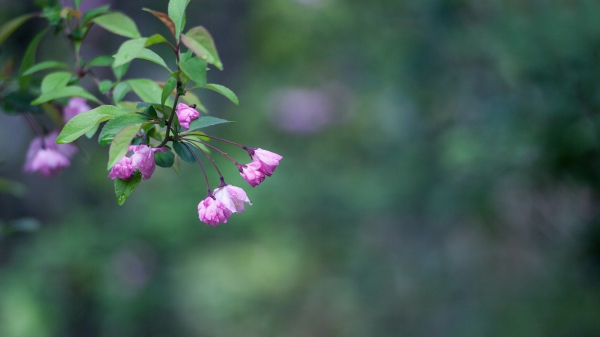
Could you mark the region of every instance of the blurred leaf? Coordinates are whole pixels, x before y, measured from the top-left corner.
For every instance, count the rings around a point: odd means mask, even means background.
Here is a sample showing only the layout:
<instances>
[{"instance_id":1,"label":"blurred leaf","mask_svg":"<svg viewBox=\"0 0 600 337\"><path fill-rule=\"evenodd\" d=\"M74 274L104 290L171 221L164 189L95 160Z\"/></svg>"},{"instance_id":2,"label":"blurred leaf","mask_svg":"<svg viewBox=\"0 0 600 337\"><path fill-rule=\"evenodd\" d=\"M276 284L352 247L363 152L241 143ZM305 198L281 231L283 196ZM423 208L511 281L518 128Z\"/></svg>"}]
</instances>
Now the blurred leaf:
<instances>
[{"instance_id":1,"label":"blurred leaf","mask_svg":"<svg viewBox=\"0 0 600 337\"><path fill-rule=\"evenodd\" d=\"M58 26L62 20L61 15L62 8L61 4L57 3L55 5L49 6L44 7L42 11L43 12L43 16L47 19L52 26Z\"/></svg>"},{"instance_id":2,"label":"blurred leaf","mask_svg":"<svg viewBox=\"0 0 600 337\"><path fill-rule=\"evenodd\" d=\"M88 63L88 67L97 66L111 66L114 62L114 58L111 56L105 55L101 55L96 57Z\"/></svg>"},{"instance_id":3,"label":"blurred leaf","mask_svg":"<svg viewBox=\"0 0 600 337\"><path fill-rule=\"evenodd\" d=\"M173 163L172 167L177 174L177 175L181 177L180 166L180 157L177 155L175 155L174 158L174 165Z\"/></svg>"},{"instance_id":4,"label":"blurred leaf","mask_svg":"<svg viewBox=\"0 0 600 337\"><path fill-rule=\"evenodd\" d=\"M131 89L130 85L126 82L121 82L117 84L113 90L113 100L117 103L121 102L121 101L124 97Z\"/></svg>"},{"instance_id":5,"label":"blurred leaf","mask_svg":"<svg viewBox=\"0 0 600 337\"><path fill-rule=\"evenodd\" d=\"M141 53L136 56L136 58L141 59L142 59L153 62L163 67L170 72L172 72L171 71L162 57L161 57L150 49L143 49Z\"/></svg>"},{"instance_id":6,"label":"blurred leaf","mask_svg":"<svg viewBox=\"0 0 600 337\"><path fill-rule=\"evenodd\" d=\"M115 34L123 36L130 38L140 38L141 36L134 21L126 15L120 12L113 12L94 18L92 21L107 30Z\"/></svg>"},{"instance_id":7,"label":"blurred leaf","mask_svg":"<svg viewBox=\"0 0 600 337\"><path fill-rule=\"evenodd\" d=\"M26 70L23 74L24 75L30 75L34 73L42 70L58 68L67 69L71 68L66 63L57 61L46 61L34 65Z\"/></svg>"},{"instance_id":8,"label":"blurred leaf","mask_svg":"<svg viewBox=\"0 0 600 337\"><path fill-rule=\"evenodd\" d=\"M35 97L29 93L23 93L16 91L0 97L0 106L5 113L21 113L26 112L37 113L41 111L38 106L32 106L31 102Z\"/></svg>"},{"instance_id":9,"label":"blurred leaf","mask_svg":"<svg viewBox=\"0 0 600 337\"><path fill-rule=\"evenodd\" d=\"M45 29L34 38L29 45L23 57L19 71L19 89L23 92L27 89L31 81L31 75L24 75L25 71L34 65L38 45L41 40L46 33L48 29Z\"/></svg>"},{"instance_id":10,"label":"blurred leaf","mask_svg":"<svg viewBox=\"0 0 600 337\"><path fill-rule=\"evenodd\" d=\"M64 124L62 111L56 106L49 103L42 103L41 106L42 110L49 116L56 125L62 125Z\"/></svg>"},{"instance_id":11,"label":"blurred leaf","mask_svg":"<svg viewBox=\"0 0 600 337\"><path fill-rule=\"evenodd\" d=\"M182 42L200 58L206 62L215 65L218 69L223 70L223 66L219 56L212 37L208 31L203 26L199 26L191 29L185 34L181 36Z\"/></svg>"},{"instance_id":12,"label":"blurred leaf","mask_svg":"<svg viewBox=\"0 0 600 337\"><path fill-rule=\"evenodd\" d=\"M174 34L177 41L179 43L180 35L184 27L186 22L186 18L185 11L188 4L190 0L170 0L168 6L168 17L172 20L174 24L175 34Z\"/></svg>"},{"instance_id":13,"label":"blurred leaf","mask_svg":"<svg viewBox=\"0 0 600 337\"><path fill-rule=\"evenodd\" d=\"M110 7L110 5L100 7L96 8L90 10L85 13L84 14L82 19L80 25L85 25L98 16L104 14L109 11Z\"/></svg>"},{"instance_id":14,"label":"blurred leaf","mask_svg":"<svg viewBox=\"0 0 600 337\"><path fill-rule=\"evenodd\" d=\"M56 99L60 98L73 97L81 97L99 104L103 104L95 96L87 91L81 87L77 86L68 86L70 87L59 88L51 91L47 93L41 95L37 98L30 104L36 105Z\"/></svg>"},{"instance_id":15,"label":"blurred leaf","mask_svg":"<svg viewBox=\"0 0 600 337\"><path fill-rule=\"evenodd\" d=\"M194 156L189 148L181 143L182 142L173 141L173 148L179 157L184 161L190 163L192 163L196 162L195 156Z\"/></svg>"},{"instance_id":16,"label":"blurred leaf","mask_svg":"<svg viewBox=\"0 0 600 337\"><path fill-rule=\"evenodd\" d=\"M109 145L112 141L117 133L127 126L136 124L140 126L144 123L149 122L149 119L137 113L132 113L125 115L116 117L110 120L106 123L102 129L98 138L99 144L103 146Z\"/></svg>"},{"instance_id":17,"label":"blurred leaf","mask_svg":"<svg viewBox=\"0 0 600 337\"><path fill-rule=\"evenodd\" d=\"M175 30L175 26L173 22L169 17L167 14L149 9L147 8L143 8L143 10L148 12L152 14L164 23L175 38L176 35Z\"/></svg>"},{"instance_id":18,"label":"blurred leaf","mask_svg":"<svg viewBox=\"0 0 600 337\"><path fill-rule=\"evenodd\" d=\"M139 171L135 171L132 177L127 180L123 180L119 178L116 178L114 183L117 202L119 205L123 205L124 203L134 190L138 186L142 179L141 173Z\"/></svg>"},{"instance_id":19,"label":"blurred leaf","mask_svg":"<svg viewBox=\"0 0 600 337\"><path fill-rule=\"evenodd\" d=\"M57 139L57 143L62 143L62 144L71 142L78 138L82 135L91 130L98 124L116 117L128 114L134 111L114 106L106 105L102 105L87 112L81 113L70 120L63 128Z\"/></svg>"},{"instance_id":20,"label":"blurred leaf","mask_svg":"<svg viewBox=\"0 0 600 337\"><path fill-rule=\"evenodd\" d=\"M110 169L127 153L132 140L140 129L140 124L134 124L125 127L118 132L114 137L110 144L109 153L109 157L107 169Z\"/></svg>"},{"instance_id":21,"label":"blurred leaf","mask_svg":"<svg viewBox=\"0 0 600 337\"><path fill-rule=\"evenodd\" d=\"M217 92L226 97L230 100L235 104L239 106L239 101L237 97L234 92L224 86L216 84L208 84L207 83L206 88L214 91Z\"/></svg>"},{"instance_id":22,"label":"blurred leaf","mask_svg":"<svg viewBox=\"0 0 600 337\"><path fill-rule=\"evenodd\" d=\"M81 2L84 0L73 0L73 4L75 9L78 9L81 4Z\"/></svg>"},{"instance_id":23,"label":"blurred leaf","mask_svg":"<svg viewBox=\"0 0 600 337\"><path fill-rule=\"evenodd\" d=\"M200 87L205 87L206 83L206 75L207 63L196 57L194 57L184 61L182 60L180 63L180 67L181 71L193 81Z\"/></svg>"},{"instance_id":24,"label":"blurred leaf","mask_svg":"<svg viewBox=\"0 0 600 337\"><path fill-rule=\"evenodd\" d=\"M134 92L139 96L142 101L149 102L160 102L162 94L162 88L155 82L151 80L147 79L133 79L127 81L131 87ZM166 104L173 105L169 98Z\"/></svg>"},{"instance_id":25,"label":"blurred leaf","mask_svg":"<svg viewBox=\"0 0 600 337\"><path fill-rule=\"evenodd\" d=\"M122 44L115 55L113 55L114 59L113 68L115 68L125 64L131 61L136 57L144 50L147 38L139 38L126 41Z\"/></svg>"},{"instance_id":26,"label":"blurred leaf","mask_svg":"<svg viewBox=\"0 0 600 337\"><path fill-rule=\"evenodd\" d=\"M157 165L164 168L168 168L173 166L175 160L175 156L171 150L164 152L156 152L155 155L155 161L156 165Z\"/></svg>"},{"instance_id":27,"label":"blurred leaf","mask_svg":"<svg viewBox=\"0 0 600 337\"><path fill-rule=\"evenodd\" d=\"M208 112L207 108L203 105L197 95L196 95L189 90L187 91L186 91L185 95L184 95L179 98L189 105L195 104L196 105L196 109L199 109L205 113L209 113Z\"/></svg>"},{"instance_id":28,"label":"blurred leaf","mask_svg":"<svg viewBox=\"0 0 600 337\"><path fill-rule=\"evenodd\" d=\"M164 84L162 93L161 98L161 105L165 106L164 105L166 101L174 90L176 89L177 85L177 81L174 77L169 77L169 78L165 84Z\"/></svg>"},{"instance_id":29,"label":"blurred leaf","mask_svg":"<svg viewBox=\"0 0 600 337\"><path fill-rule=\"evenodd\" d=\"M26 190L24 185L18 182L13 181L0 177L0 192L8 193L18 197L23 197L25 194L25 190Z\"/></svg>"},{"instance_id":30,"label":"blurred leaf","mask_svg":"<svg viewBox=\"0 0 600 337\"><path fill-rule=\"evenodd\" d=\"M29 13L18 17L11 20L6 23L0 27L0 45L18 28L27 21L37 15L33 13Z\"/></svg>"},{"instance_id":31,"label":"blurred leaf","mask_svg":"<svg viewBox=\"0 0 600 337\"><path fill-rule=\"evenodd\" d=\"M210 126L225 123L229 123L233 121L230 121L210 116L203 116L195 120L190 123L189 132L200 129Z\"/></svg>"},{"instance_id":32,"label":"blurred leaf","mask_svg":"<svg viewBox=\"0 0 600 337\"><path fill-rule=\"evenodd\" d=\"M60 71L58 72L54 72L46 75L42 81L41 86L41 90L42 94L48 93L57 89L66 87L72 76L69 72Z\"/></svg>"},{"instance_id":33,"label":"blurred leaf","mask_svg":"<svg viewBox=\"0 0 600 337\"><path fill-rule=\"evenodd\" d=\"M98 88L100 92L104 94L110 90L114 84L112 81L108 80L103 80L98 84Z\"/></svg>"}]
</instances>

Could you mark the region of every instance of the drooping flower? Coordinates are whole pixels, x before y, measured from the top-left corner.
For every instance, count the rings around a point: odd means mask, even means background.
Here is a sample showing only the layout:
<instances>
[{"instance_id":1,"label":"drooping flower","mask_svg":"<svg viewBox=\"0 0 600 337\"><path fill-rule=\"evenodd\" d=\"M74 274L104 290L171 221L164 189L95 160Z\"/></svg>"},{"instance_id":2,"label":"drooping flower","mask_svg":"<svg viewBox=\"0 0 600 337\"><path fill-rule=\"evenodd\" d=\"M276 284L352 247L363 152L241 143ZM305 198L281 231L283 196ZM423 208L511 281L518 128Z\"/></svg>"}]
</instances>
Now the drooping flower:
<instances>
[{"instance_id":1,"label":"drooping flower","mask_svg":"<svg viewBox=\"0 0 600 337\"><path fill-rule=\"evenodd\" d=\"M252 161L251 163L244 165L239 165L239 170L242 177L253 187L257 186L265 179L265 175L261 168L261 163L257 161Z\"/></svg>"},{"instance_id":2,"label":"drooping flower","mask_svg":"<svg viewBox=\"0 0 600 337\"><path fill-rule=\"evenodd\" d=\"M232 211L221 201L210 196L198 203L198 211L199 219L209 225L216 226L220 223L226 223L228 218L232 215Z\"/></svg>"},{"instance_id":3,"label":"drooping flower","mask_svg":"<svg viewBox=\"0 0 600 337\"><path fill-rule=\"evenodd\" d=\"M180 102L177 106L177 115L180 125L186 130L188 130L191 122L199 117L199 112L193 108L185 104L181 103Z\"/></svg>"},{"instance_id":4,"label":"drooping flower","mask_svg":"<svg viewBox=\"0 0 600 337\"><path fill-rule=\"evenodd\" d=\"M65 124L71 119L80 113L85 112L91 110L90 106L88 106L84 98L74 97L69 100L68 104L64 107L63 112L63 120Z\"/></svg>"},{"instance_id":5,"label":"drooping flower","mask_svg":"<svg viewBox=\"0 0 600 337\"><path fill-rule=\"evenodd\" d=\"M111 169L109 173L108 177L112 179L120 178L121 179L126 180L130 178L135 169L132 164L132 161L130 157L125 156L118 161Z\"/></svg>"},{"instance_id":6,"label":"drooping flower","mask_svg":"<svg viewBox=\"0 0 600 337\"><path fill-rule=\"evenodd\" d=\"M31 142L26 157L24 168L24 172L38 172L46 177L51 177L58 173L64 168L70 166L70 158L77 152L77 148L71 144L56 144L56 140L58 135L58 131L54 131L42 138L41 136L35 137Z\"/></svg>"},{"instance_id":7,"label":"drooping flower","mask_svg":"<svg viewBox=\"0 0 600 337\"><path fill-rule=\"evenodd\" d=\"M229 184L228 185L214 189L214 197L218 200L222 202L231 212L236 213L240 213L244 212L245 208L244 202L249 203L247 204L252 205L252 202L248 198L245 192L242 188L236 187Z\"/></svg>"},{"instance_id":8,"label":"drooping flower","mask_svg":"<svg viewBox=\"0 0 600 337\"><path fill-rule=\"evenodd\" d=\"M248 149L248 151L251 156L253 161L260 162L262 171L265 175L270 176L272 175L275 169L279 164L279 162L283 157L277 154L263 149L258 148L256 149Z\"/></svg>"}]
</instances>

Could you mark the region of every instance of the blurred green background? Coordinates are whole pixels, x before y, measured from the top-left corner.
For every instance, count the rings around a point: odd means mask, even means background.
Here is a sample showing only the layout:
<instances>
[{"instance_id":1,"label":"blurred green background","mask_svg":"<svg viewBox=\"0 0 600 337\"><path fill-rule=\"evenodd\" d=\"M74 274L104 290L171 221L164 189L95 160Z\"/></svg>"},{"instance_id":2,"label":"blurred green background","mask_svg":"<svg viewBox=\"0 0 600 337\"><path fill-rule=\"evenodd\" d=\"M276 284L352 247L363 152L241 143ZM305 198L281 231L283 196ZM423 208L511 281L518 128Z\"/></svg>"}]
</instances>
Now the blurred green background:
<instances>
[{"instance_id":1,"label":"blurred green background","mask_svg":"<svg viewBox=\"0 0 600 337\"><path fill-rule=\"evenodd\" d=\"M377 0L192 0L188 12L188 27L203 25L213 34L226 70L209 70L209 82L224 84L240 95L239 109L214 92L198 91L212 115L238 122L206 129L211 134L275 152L285 157L273 176L255 189L249 187L225 158L215 156L229 183L243 187L254 204L215 229L198 221L196 206L206 195L200 168L185 164L180 178L171 169L158 169L150 181L144 181L122 208L116 205L112 181L106 177L107 149L88 139L79 142L89 158L80 154L62 174L52 180L22 173L25 151L33 135L21 117L0 114L0 176L24 183L26 195L0 194L0 218L4 234L0 239L0 337L75 336L600 336L600 2L589 0ZM141 6L166 12L167 1L115 1L83 0L84 9L110 3L136 20L144 36L167 30ZM82 52L88 57L114 53L125 39L95 27ZM24 25L3 46L2 54L21 56L30 38L45 25L41 19ZM0 22L36 9L30 1L0 1ZM128 76L165 80L168 74L149 62L135 60ZM37 59L70 59L65 46L50 37L45 39ZM222 148L241 162L249 159L244 152L224 144ZM211 172L211 182L216 185L219 178Z\"/></svg>"}]
</instances>

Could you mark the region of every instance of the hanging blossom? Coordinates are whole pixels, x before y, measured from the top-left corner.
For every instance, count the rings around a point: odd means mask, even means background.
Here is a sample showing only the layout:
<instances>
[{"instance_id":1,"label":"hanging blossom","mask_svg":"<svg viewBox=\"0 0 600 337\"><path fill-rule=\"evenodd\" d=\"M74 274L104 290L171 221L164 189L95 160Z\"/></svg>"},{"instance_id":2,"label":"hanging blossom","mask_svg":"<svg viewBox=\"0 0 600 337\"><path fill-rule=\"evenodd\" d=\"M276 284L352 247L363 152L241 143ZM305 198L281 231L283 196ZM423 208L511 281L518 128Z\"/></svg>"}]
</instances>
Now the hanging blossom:
<instances>
[{"instance_id":1,"label":"hanging blossom","mask_svg":"<svg viewBox=\"0 0 600 337\"><path fill-rule=\"evenodd\" d=\"M155 170L155 161L154 156L155 152L164 152L169 150L166 148L155 148L145 145L137 145L135 146L130 146L129 150L133 154L129 157L125 156L118 161L111 169L108 176L109 178L114 179L119 178L125 180L129 179L137 168L140 172L144 180L150 179Z\"/></svg>"},{"instance_id":2,"label":"hanging blossom","mask_svg":"<svg viewBox=\"0 0 600 337\"><path fill-rule=\"evenodd\" d=\"M267 176L271 176L276 168L279 164L279 162L283 157L275 153L265 150L258 148L246 148L254 163L255 162L259 162L261 166L260 170Z\"/></svg>"},{"instance_id":3,"label":"hanging blossom","mask_svg":"<svg viewBox=\"0 0 600 337\"><path fill-rule=\"evenodd\" d=\"M191 122L199 117L199 112L194 109L195 105L189 106L182 103L178 103L176 111L177 115L180 125L186 130L188 130Z\"/></svg>"},{"instance_id":4,"label":"hanging blossom","mask_svg":"<svg viewBox=\"0 0 600 337\"><path fill-rule=\"evenodd\" d=\"M81 113L89 111L91 109L87 102L84 98L75 97L70 99L67 105L63 109L63 120L65 124L71 119Z\"/></svg>"},{"instance_id":5,"label":"hanging blossom","mask_svg":"<svg viewBox=\"0 0 600 337\"><path fill-rule=\"evenodd\" d=\"M217 200L214 196L209 196L198 204L198 211L199 219L209 225L216 226L220 223L226 223L228 219L232 214L232 212L221 200Z\"/></svg>"},{"instance_id":6,"label":"hanging blossom","mask_svg":"<svg viewBox=\"0 0 600 337\"><path fill-rule=\"evenodd\" d=\"M77 148L71 144L56 144L56 140L58 135L58 131L54 131L44 137L39 136L34 138L31 142L27 153L24 167L24 171L29 173L38 172L46 177L51 177L59 173L64 168L70 166L70 158L77 152Z\"/></svg>"},{"instance_id":7,"label":"hanging blossom","mask_svg":"<svg viewBox=\"0 0 600 337\"><path fill-rule=\"evenodd\" d=\"M252 206L252 202L248 198L244 190L240 188L229 184L215 189L213 193L215 198L220 201L233 213L240 213L244 212L245 208L244 203L247 203Z\"/></svg>"}]
</instances>

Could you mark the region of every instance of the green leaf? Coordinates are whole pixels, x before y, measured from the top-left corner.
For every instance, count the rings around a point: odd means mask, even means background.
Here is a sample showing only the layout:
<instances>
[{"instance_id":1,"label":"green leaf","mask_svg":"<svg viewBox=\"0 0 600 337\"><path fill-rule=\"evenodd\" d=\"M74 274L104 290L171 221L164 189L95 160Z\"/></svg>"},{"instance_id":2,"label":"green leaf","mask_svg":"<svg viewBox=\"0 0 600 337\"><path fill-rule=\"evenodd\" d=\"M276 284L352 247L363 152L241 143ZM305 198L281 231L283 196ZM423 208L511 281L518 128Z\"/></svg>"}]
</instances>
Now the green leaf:
<instances>
[{"instance_id":1,"label":"green leaf","mask_svg":"<svg viewBox=\"0 0 600 337\"><path fill-rule=\"evenodd\" d=\"M193 147L188 148L187 146L183 145L183 143L175 141L173 141L173 148L179 157L184 161L189 163L193 163L197 161L190 149L194 150L193 149Z\"/></svg>"},{"instance_id":2,"label":"green leaf","mask_svg":"<svg viewBox=\"0 0 600 337\"><path fill-rule=\"evenodd\" d=\"M168 43L168 42L162 35L157 33L149 37L146 42L145 47L148 47L157 44L164 43Z\"/></svg>"},{"instance_id":3,"label":"green leaf","mask_svg":"<svg viewBox=\"0 0 600 337\"><path fill-rule=\"evenodd\" d=\"M185 25L186 20L185 11L188 4L190 0L170 0L168 6L168 16L174 22L175 36L178 43L179 41L180 35Z\"/></svg>"},{"instance_id":4,"label":"green leaf","mask_svg":"<svg viewBox=\"0 0 600 337\"><path fill-rule=\"evenodd\" d=\"M143 49L142 52L135 58L142 59L153 62L163 67L170 72L171 72L170 68L169 68L164 60L157 54L151 50L149 49Z\"/></svg>"},{"instance_id":5,"label":"green leaf","mask_svg":"<svg viewBox=\"0 0 600 337\"><path fill-rule=\"evenodd\" d=\"M109 11L110 5L106 5L101 7L95 8L88 11L84 14L80 24L82 26L88 23L93 19L99 16L100 15L104 14Z\"/></svg>"},{"instance_id":6,"label":"green leaf","mask_svg":"<svg viewBox=\"0 0 600 337\"><path fill-rule=\"evenodd\" d=\"M233 122L226 120L210 116L203 116L191 122L190 125L188 132L189 132L200 129L210 126L219 124Z\"/></svg>"},{"instance_id":7,"label":"green leaf","mask_svg":"<svg viewBox=\"0 0 600 337\"><path fill-rule=\"evenodd\" d=\"M239 101L237 97L234 92L224 86L216 84L208 84L207 83L206 88L214 91L226 97L235 104L239 106Z\"/></svg>"},{"instance_id":8,"label":"green leaf","mask_svg":"<svg viewBox=\"0 0 600 337\"><path fill-rule=\"evenodd\" d=\"M115 103L119 103L131 89L130 85L126 82L119 82L115 87L113 91L113 99Z\"/></svg>"},{"instance_id":9,"label":"green leaf","mask_svg":"<svg viewBox=\"0 0 600 337\"><path fill-rule=\"evenodd\" d=\"M61 72L57 72L51 73L44 77L41 84L41 90L42 94L48 93L57 89L66 87L68 83L72 76L72 73L60 71Z\"/></svg>"},{"instance_id":10,"label":"green leaf","mask_svg":"<svg viewBox=\"0 0 600 337\"><path fill-rule=\"evenodd\" d=\"M206 84L206 71L207 67L207 63L198 58L194 57L189 59L185 61L180 61L180 67L181 71L193 81L197 83L199 87L204 87Z\"/></svg>"},{"instance_id":11,"label":"green leaf","mask_svg":"<svg viewBox=\"0 0 600 337\"><path fill-rule=\"evenodd\" d=\"M203 26L198 26L193 28L192 28L185 34L181 36L181 41L200 58L208 63L213 64L219 69L223 71L223 66L219 56L212 37L208 31Z\"/></svg>"},{"instance_id":12,"label":"green leaf","mask_svg":"<svg viewBox=\"0 0 600 337\"><path fill-rule=\"evenodd\" d=\"M18 28L27 21L37 14L29 13L31 14L26 14L13 19L9 21L0 27L0 45Z\"/></svg>"},{"instance_id":13,"label":"green leaf","mask_svg":"<svg viewBox=\"0 0 600 337\"><path fill-rule=\"evenodd\" d=\"M162 94L162 88L155 82L151 80L147 79L132 79L127 81L131 87L134 92L139 96L142 101L149 102L160 102ZM172 101L168 98L167 104L171 105Z\"/></svg>"},{"instance_id":14,"label":"green leaf","mask_svg":"<svg viewBox=\"0 0 600 337\"><path fill-rule=\"evenodd\" d=\"M75 9L78 9L81 4L81 2L84 0L73 0L73 4Z\"/></svg>"},{"instance_id":15,"label":"green leaf","mask_svg":"<svg viewBox=\"0 0 600 337\"><path fill-rule=\"evenodd\" d=\"M129 69L130 63L126 63L122 65L117 67L113 67L113 72L117 80L118 81L122 80L121 79Z\"/></svg>"},{"instance_id":16,"label":"green leaf","mask_svg":"<svg viewBox=\"0 0 600 337\"><path fill-rule=\"evenodd\" d=\"M110 144L108 165L107 169L111 169L121 158L125 156L129 149L132 140L140 129L140 124L133 124L125 127L116 134Z\"/></svg>"},{"instance_id":17,"label":"green leaf","mask_svg":"<svg viewBox=\"0 0 600 337\"><path fill-rule=\"evenodd\" d=\"M168 81L164 85L161 97L161 105L165 106L164 105L166 101L174 90L176 89L177 85L177 81L174 77L169 77Z\"/></svg>"},{"instance_id":18,"label":"green leaf","mask_svg":"<svg viewBox=\"0 0 600 337\"><path fill-rule=\"evenodd\" d=\"M77 86L71 86L67 87L59 88L46 93L42 94L31 103L32 105L36 105L56 99L60 98L73 97L79 97L101 104L103 103L96 98L96 97L81 87Z\"/></svg>"},{"instance_id":19,"label":"green leaf","mask_svg":"<svg viewBox=\"0 0 600 337\"><path fill-rule=\"evenodd\" d=\"M152 14L164 23L169 30L172 34L174 36L176 35L175 30L175 26L173 22L169 17L167 14L149 9L147 8L143 8L143 10L148 12Z\"/></svg>"},{"instance_id":20,"label":"green leaf","mask_svg":"<svg viewBox=\"0 0 600 337\"><path fill-rule=\"evenodd\" d=\"M27 69L23 74L24 75L30 75L34 73L42 70L58 68L67 69L69 69L69 65L63 62L53 61L46 61L37 64Z\"/></svg>"},{"instance_id":21,"label":"green leaf","mask_svg":"<svg viewBox=\"0 0 600 337\"><path fill-rule=\"evenodd\" d=\"M179 98L189 105L195 104L196 105L196 109L198 109L204 112L204 113L208 113L208 112L207 108L203 105L197 95L196 95L189 90L184 95Z\"/></svg>"},{"instance_id":22,"label":"green leaf","mask_svg":"<svg viewBox=\"0 0 600 337\"><path fill-rule=\"evenodd\" d=\"M175 157L171 150L164 152L156 152L154 157L156 165L161 167L166 168L172 167L174 163Z\"/></svg>"},{"instance_id":23,"label":"green leaf","mask_svg":"<svg viewBox=\"0 0 600 337\"><path fill-rule=\"evenodd\" d=\"M140 126L145 123L151 120L139 114L135 113L131 113L126 115L116 117L110 120L106 123L102 129L98 138L99 145L105 146L110 144L114 138L116 134L124 128L131 125L136 125Z\"/></svg>"},{"instance_id":24,"label":"green leaf","mask_svg":"<svg viewBox=\"0 0 600 337\"><path fill-rule=\"evenodd\" d=\"M99 66L111 66L114 62L114 58L111 56L105 55L101 55L96 57L88 63L88 67Z\"/></svg>"},{"instance_id":25,"label":"green leaf","mask_svg":"<svg viewBox=\"0 0 600 337\"><path fill-rule=\"evenodd\" d=\"M97 123L95 127L94 127L89 131L85 133L85 136L89 139L90 139L94 136L98 129L100 125L98 124Z\"/></svg>"},{"instance_id":26,"label":"green leaf","mask_svg":"<svg viewBox=\"0 0 600 337\"><path fill-rule=\"evenodd\" d=\"M31 81L31 75L24 75L25 71L34 65L35 61L36 54L39 43L48 30L46 29L35 36L35 37L31 42L28 47L23 58L19 71L19 87L22 93L27 89Z\"/></svg>"},{"instance_id":27,"label":"green leaf","mask_svg":"<svg viewBox=\"0 0 600 337\"><path fill-rule=\"evenodd\" d=\"M113 118L131 113L133 111L110 105L103 105L86 112L79 114L70 120L64 127L58 137L56 142L61 144L72 142L95 127L101 122L109 120Z\"/></svg>"},{"instance_id":28,"label":"green leaf","mask_svg":"<svg viewBox=\"0 0 600 337\"><path fill-rule=\"evenodd\" d=\"M139 38L126 41L122 44L115 55L113 55L114 59L113 68L118 67L132 61L136 57L144 50L147 38Z\"/></svg>"},{"instance_id":29,"label":"green leaf","mask_svg":"<svg viewBox=\"0 0 600 337\"><path fill-rule=\"evenodd\" d=\"M124 203L134 190L138 186L142 180L142 176L140 172L136 171L133 176L126 180L123 180L119 178L116 178L114 183L117 202L119 205L123 205Z\"/></svg>"},{"instance_id":30,"label":"green leaf","mask_svg":"<svg viewBox=\"0 0 600 337\"><path fill-rule=\"evenodd\" d=\"M130 38L140 38L141 36L134 21L126 15L120 12L113 12L94 18L92 21L107 30L115 34L123 36Z\"/></svg>"},{"instance_id":31,"label":"green leaf","mask_svg":"<svg viewBox=\"0 0 600 337\"><path fill-rule=\"evenodd\" d=\"M104 94L110 90L114 84L112 81L108 80L103 80L98 84L98 88L100 92Z\"/></svg>"}]
</instances>

